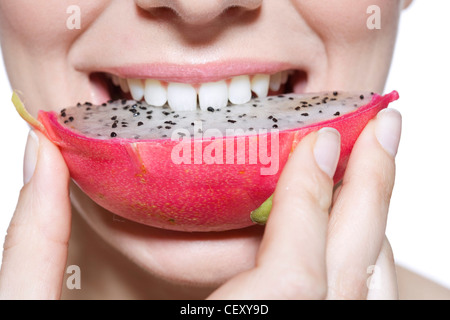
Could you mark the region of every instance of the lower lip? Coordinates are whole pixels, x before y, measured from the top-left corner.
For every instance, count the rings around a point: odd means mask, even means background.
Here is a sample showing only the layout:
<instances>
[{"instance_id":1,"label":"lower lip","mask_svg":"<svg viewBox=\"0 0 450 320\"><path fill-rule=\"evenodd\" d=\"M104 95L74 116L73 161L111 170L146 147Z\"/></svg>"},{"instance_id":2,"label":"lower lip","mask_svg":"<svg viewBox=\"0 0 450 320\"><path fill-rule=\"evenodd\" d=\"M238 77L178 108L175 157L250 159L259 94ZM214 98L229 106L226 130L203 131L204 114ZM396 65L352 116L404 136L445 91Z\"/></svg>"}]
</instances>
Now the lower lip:
<instances>
[{"instance_id":1,"label":"lower lip","mask_svg":"<svg viewBox=\"0 0 450 320\"><path fill-rule=\"evenodd\" d=\"M139 65L131 65L120 67L104 68L99 71L113 74L121 78L156 79L168 82L190 83L191 84L213 82L229 78L240 75L265 74L272 74L283 70L294 69L292 66L286 63L274 62L263 62L246 61L238 60L240 61L218 62L214 62L202 64L188 65L166 64L162 63Z\"/></svg>"}]
</instances>

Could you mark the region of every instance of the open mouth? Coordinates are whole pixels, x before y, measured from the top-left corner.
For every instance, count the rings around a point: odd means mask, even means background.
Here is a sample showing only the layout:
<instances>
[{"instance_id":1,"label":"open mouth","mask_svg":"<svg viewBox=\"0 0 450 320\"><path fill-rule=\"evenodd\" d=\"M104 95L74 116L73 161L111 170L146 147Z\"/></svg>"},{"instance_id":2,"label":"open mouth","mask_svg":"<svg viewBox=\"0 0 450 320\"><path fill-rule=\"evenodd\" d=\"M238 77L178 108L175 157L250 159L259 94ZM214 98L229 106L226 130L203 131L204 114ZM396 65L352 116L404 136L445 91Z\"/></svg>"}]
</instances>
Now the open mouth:
<instances>
[{"instance_id":1,"label":"open mouth","mask_svg":"<svg viewBox=\"0 0 450 320\"><path fill-rule=\"evenodd\" d=\"M150 105L160 107L167 104L173 111L193 111L197 109L206 110L210 107L215 108L221 108L231 104L241 104L249 102L253 98L263 98L268 96L289 93L302 93L307 80L306 72L299 70L283 70L272 74L264 74L240 75L214 82L198 83L189 83L171 82L158 79L123 78L111 73L101 72L92 73L90 77L94 84L101 87L107 96L106 100L131 99L138 101L144 101Z\"/></svg>"}]
</instances>

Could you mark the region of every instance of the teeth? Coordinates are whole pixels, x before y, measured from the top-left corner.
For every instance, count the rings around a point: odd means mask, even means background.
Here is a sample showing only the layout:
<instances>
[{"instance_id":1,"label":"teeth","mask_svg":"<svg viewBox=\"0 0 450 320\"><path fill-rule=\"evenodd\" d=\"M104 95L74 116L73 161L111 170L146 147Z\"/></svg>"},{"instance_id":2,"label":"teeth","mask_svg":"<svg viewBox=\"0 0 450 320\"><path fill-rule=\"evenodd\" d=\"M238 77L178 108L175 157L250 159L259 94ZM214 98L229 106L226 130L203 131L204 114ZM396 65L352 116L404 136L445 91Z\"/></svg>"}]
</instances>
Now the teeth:
<instances>
[{"instance_id":1,"label":"teeth","mask_svg":"<svg viewBox=\"0 0 450 320\"><path fill-rule=\"evenodd\" d=\"M253 77L251 83L251 89L258 97L263 98L267 96L268 94L270 79L270 75L258 74Z\"/></svg>"},{"instance_id":2,"label":"teeth","mask_svg":"<svg viewBox=\"0 0 450 320\"><path fill-rule=\"evenodd\" d=\"M120 79L120 86L121 90L125 93L128 93L130 91L128 85L127 80L123 79Z\"/></svg>"},{"instance_id":3,"label":"teeth","mask_svg":"<svg viewBox=\"0 0 450 320\"><path fill-rule=\"evenodd\" d=\"M228 81L223 80L215 82L205 83L194 86L190 84L164 82L154 79L122 79L115 75L108 75L114 85L121 88L124 93L130 93L133 99L139 101L144 99L149 104L155 106L162 106L168 103L171 108L178 111L192 111L197 109L197 98L200 109L207 110L208 107L219 108L225 107L229 102L233 104L240 104L247 103L252 97L252 92L258 97L262 98L267 96L269 91L279 91L282 85L286 84L289 77L294 71L282 71L271 75L265 74L257 74L252 76L246 75L237 76L232 78Z\"/></svg>"},{"instance_id":4,"label":"teeth","mask_svg":"<svg viewBox=\"0 0 450 320\"><path fill-rule=\"evenodd\" d=\"M207 110L208 107L219 108L225 107L228 103L228 87L225 81L220 81L216 82L210 83L205 83L200 86L199 91L199 105L202 110Z\"/></svg>"},{"instance_id":5,"label":"teeth","mask_svg":"<svg viewBox=\"0 0 450 320\"><path fill-rule=\"evenodd\" d=\"M166 88L162 85L160 81L151 79L147 79L145 82L145 100L148 104L160 107L164 105L167 101L167 92Z\"/></svg>"},{"instance_id":6,"label":"teeth","mask_svg":"<svg viewBox=\"0 0 450 320\"><path fill-rule=\"evenodd\" d=\"M175 111L195 111L197 106L197 95L196 91L193 86L189 84L177 83L169 83L167 91L168 101L169 106Z\"/></svg>"},{"instance_id":7,"label":"teeth","mask_svg":"<svg viewBox=\"0 0 450 320\"><path fill-rule=\"evenodd\" d=\"M238 76L231 79L228 90L229 101L234 104L238 104L247 103L251 98L251 88L249 76L244 75L242 76Z\"/></svg>"},{"instance_id":8,"label":"teeth","mask_svg":"<svg viewBox=\"0 0 450 320\"><path fill-rule=\"evenodd\" d=\"M270 80L270 84L269 86L272 91L277 91L280 89L281 83L281 72L280 72L271 76Z\"/></svg>"},{"instance_id":9,"label":"teeth","mask_svg":"<svg viewBox=\"0 0 450 320\"><path fill-rule=\"evenodd\" d=\"M144 96L144 87L143 82L139 79L128 79L128 85L133 99L138 101L142 99Z\"/></svg>"}]
</instances>

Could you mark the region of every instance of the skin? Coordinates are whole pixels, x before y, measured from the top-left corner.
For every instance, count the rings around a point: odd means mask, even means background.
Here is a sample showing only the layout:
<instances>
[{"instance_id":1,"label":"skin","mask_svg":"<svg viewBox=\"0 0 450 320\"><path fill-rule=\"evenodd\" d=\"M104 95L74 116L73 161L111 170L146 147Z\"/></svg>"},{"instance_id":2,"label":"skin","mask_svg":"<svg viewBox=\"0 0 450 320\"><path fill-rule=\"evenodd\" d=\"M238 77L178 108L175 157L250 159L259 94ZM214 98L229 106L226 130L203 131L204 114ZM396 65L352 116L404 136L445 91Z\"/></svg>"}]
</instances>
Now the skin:
<instances>
[{"instance_id":1,"label":"skin","mask_svg":"<svg viewBox=\"0 0 450 320\"><path fill-rule=\"evenodd\" d=\"M395 156L400 137L401 117L395 110L381 114L369 123L356 144L342 184L334 191L331 176L335 168L333 160L338 152L335 133L313 133L302 141L291 157L277 186L272 214L265 229L259 226L227 232L196 234L173 232L151 228L121 219L96 205L69 181L69 173L57 148L39 133L30 134L25 157L25 183L5 242L2 268L0 274L0 298L290 298L337 299L398 298L398 292L393 255L384 233L395 174ZM100 102L102 95L99 85L88 76L92 73L108 68L134 64L168 63L188 66L244 59L251 61L277 61L306 72L308 78L293 88L295 92L311 92L325 90L364 90L382 92L390 64L401 10L411 2L389 0L363 1L343 0L338 2L261 0L227 1L166 1L146 0L124 1L76 1L82 12L82 28L68 31L66 9L73 1L53 1L0 0L0 39L8 74L13 88L22 92L30 112L35 115L39 109L53 110L82 101ZM68 290L64 284L66 265L78 265L82 272L82 290ZM382 28L376 31L366 28L367 7L376 3L383 13ZM369 290L367 267L375 265L381 267L381 288ZM318 152L326 144L328 153Z\"/></svg>"}]
</instances>

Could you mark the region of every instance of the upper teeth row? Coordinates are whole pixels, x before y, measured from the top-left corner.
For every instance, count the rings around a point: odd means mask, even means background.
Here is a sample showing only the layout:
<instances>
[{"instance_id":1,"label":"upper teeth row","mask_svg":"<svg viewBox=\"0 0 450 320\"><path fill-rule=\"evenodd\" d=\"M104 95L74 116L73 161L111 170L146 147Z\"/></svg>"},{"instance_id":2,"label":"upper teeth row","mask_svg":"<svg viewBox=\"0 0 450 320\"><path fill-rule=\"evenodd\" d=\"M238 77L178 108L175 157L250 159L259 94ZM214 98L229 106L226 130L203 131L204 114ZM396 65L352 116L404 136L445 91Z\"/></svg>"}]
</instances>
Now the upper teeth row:
<instances>
[{"instance_id":1,"label":"upper teeth row","mask_svg":"<svg viewBox=\"0 0 450 320\"><path fill-rule=\"evenodd\" d=\"M167 103L173 110L180 111L194 111L197 107L197 103L202 110L206 110L209 107L218 108L225 107L229 102L233 104L241 104L246 103L251 99L253 91L258 97L267 97L269 90L278 91L282 85L286 83L288 78L292 71L283 71L272 75L262 74L237 76L227 80L200 84L195 86L190 84L171 82L164 82L153 79L123 79L111 74L112 81L116 86L120 86L121 90L126 93L130 92L133 99L139 101L143 99L150 105L158 106L162 106Z\"/></svg>"}]
</instances>

